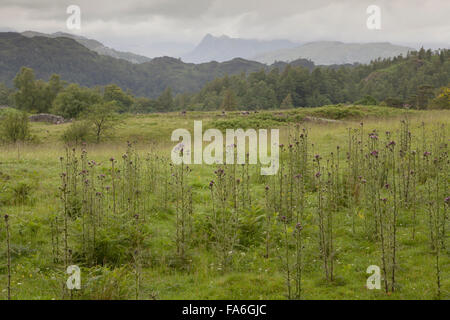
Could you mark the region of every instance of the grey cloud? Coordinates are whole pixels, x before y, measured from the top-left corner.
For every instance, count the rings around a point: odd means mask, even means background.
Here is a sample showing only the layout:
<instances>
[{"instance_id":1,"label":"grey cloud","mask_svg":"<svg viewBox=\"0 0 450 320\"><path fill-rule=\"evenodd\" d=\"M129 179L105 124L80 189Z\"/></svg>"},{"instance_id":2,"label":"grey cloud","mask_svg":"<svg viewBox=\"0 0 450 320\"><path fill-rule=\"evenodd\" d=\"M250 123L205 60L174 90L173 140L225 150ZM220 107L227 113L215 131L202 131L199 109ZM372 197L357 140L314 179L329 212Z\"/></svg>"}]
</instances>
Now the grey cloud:
<instances>
[{"instance_id":1,"label":"grey cloud","mask_svg":"<svg viewBox=\"0 0 450 320\"><path fill-rule=\"evenodd\" d=\"M226 34L236 37L268 39L280 38L303 42L318 40L337 40L349 42L361 42L384 41L399 43L414 43L418 44L427 42L446 43L450 42L450 26L448 18L450 14L450 0L334 0L198 0L132 0L116 2L103 0L0 0L0 27L18 30L33 30L45 32L65 31L66 9L69 4L78 4L82 11L82 34L123 48L150 48L152 43L170 43L183 45L167 45L167 54L174 52L173 47L187 47L186 43L196 44L207 32L216 35ZM367 18L366 7L372 4L380 5L382 12L382 30L372 32L366 28L365 23Z\"/></svg>"}]
</instances>

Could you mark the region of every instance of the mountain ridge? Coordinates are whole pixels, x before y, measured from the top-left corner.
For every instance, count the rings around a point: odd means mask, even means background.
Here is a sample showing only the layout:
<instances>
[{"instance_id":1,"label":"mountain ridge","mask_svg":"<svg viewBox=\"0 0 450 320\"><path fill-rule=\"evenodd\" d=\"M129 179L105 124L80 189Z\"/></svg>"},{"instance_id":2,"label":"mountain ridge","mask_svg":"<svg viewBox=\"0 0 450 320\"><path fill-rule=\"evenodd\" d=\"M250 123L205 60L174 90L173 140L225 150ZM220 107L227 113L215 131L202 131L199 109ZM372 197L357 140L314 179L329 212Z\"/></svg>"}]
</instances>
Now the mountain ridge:
<instances>
[{"instance_id":1,"label":"mountain ridge","mask_svg":"<svg viewBox=\"0 0 450 320\"><path fill-rule=\"evenodd\" d=\"M0 33L0 81L12 86L13 80L22 67L32 68L35 72L36 78L46 80L54 73L59 74L63 80L89 87L101 86L114 83L138 96L154 98L160 95L167 87L171 87L174 93L193 92L200 90L205 83L221 76L253 72L269 67L258 62L238 58L223 63L213 62L199 64L185 63L179 59L168 57L161 57L139 64L134 64L128 61L98 54L97 52L90 50L73 39L64 37L26 37L19 33Z\"/></svg>"},{"instance_id":2,"label":"mountain ridge","mask_svg":"<svg viewBox=\"0 0 450 320\"><path fill-rule=\"evenodd\" d=\"M234 38L224 35L216 37L208 33L203 38L197 46L190 52L182 56L182 59L187 62L199 63L213 61L223 62L235 58L239 58L250 59L251 57L260 53L267 52L275 49L290 48L297 46L297 44L288 40L266 40L248 39Z\"/></svg>"},{"instance_id":3,"label":"mountain ridge","mask_svg":"<svg viewBox=\"0 0 450 320\"><path fill-rule=\"evenodd\" d=\"M338 41L320 41L318 42L310 42L294 48L276 50L252 57L253 60L263 63L270 64L276 61L283 61L288 62L299 58L310 59L317 65L326 65L349 64L357 63L364 64L369 63L373 60L393 57L400 55L405 55L410 51L416 50L410 47L395 45L388 42L354 43L346 43Z\"/></svg>"},{"instance_id":4,"label":"mountain ridge","mask_svg":"<svg viewBox=\"0 0 450 320\"><path fill-rule=\"evenodd\" d=\"M34 31L25 31L20 34L30 38L38 36L43 37L48 37L53 38L64 37L72 39L89 49L96 52L101 55L109 56L114 58L126 60L133 63L137 64L151 61L151 58L136 54L135 53L119 51L108 47L104 45L99 41L82 36L61 32L57 32L50 34L43 33Z\"/></svg>"}]
</instances>

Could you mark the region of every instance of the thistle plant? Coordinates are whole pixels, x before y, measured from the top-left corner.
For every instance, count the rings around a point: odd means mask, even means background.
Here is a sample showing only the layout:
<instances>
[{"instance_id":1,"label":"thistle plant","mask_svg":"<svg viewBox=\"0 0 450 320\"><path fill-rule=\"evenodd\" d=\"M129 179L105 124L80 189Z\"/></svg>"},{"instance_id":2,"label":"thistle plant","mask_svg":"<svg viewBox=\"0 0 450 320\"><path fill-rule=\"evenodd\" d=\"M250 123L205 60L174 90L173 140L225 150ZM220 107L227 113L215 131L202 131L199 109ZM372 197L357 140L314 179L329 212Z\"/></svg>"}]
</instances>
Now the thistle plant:
<instances>
[{"instance_id":1,"label":"thistle plant","mask_svg":"<svg viewBox=\"0 0 450 320\"><path fill-rule=\"evenodd\" d=\"M187 182L189 174L192 170L182 162L179 166L173 166L174 173L172 175L174 179L175 192L176 232L176 240L177 254L182 261L186 260L186 252L190 242L192 221L191 221L192 201L191 190ZM180 156L183 157L183 148L180 151Z\"/></svg>"},{"instance_id":2,"label":"thistle plant","mask_svg":"<svg viewBox=\"0 0 450 320\"><path fill-rule=\"evenodd\" d=\"M11 301L11 252L10 237L10 233L9 216L5 213L4 217L6 232L6 244L7 264L7 299Z\"/></svg>"},{"instance_id":3,"label":"thistle plant","mask_svg":"<svg viewBox=\"0 0 450 320\"><path fill-rule=\"evenodd\" d=\"M215 180L211 181L209 185L210 186L212 205L212 215L211 220L216 251L219 257L220 267L223 272L227 271L231 267L233 254L237 241L238 221L236 215L234 204L234 200L229 198L233 193L228 190L229 186L225 170L219 167L215 172Z\"/></svg>"}]
</instances>

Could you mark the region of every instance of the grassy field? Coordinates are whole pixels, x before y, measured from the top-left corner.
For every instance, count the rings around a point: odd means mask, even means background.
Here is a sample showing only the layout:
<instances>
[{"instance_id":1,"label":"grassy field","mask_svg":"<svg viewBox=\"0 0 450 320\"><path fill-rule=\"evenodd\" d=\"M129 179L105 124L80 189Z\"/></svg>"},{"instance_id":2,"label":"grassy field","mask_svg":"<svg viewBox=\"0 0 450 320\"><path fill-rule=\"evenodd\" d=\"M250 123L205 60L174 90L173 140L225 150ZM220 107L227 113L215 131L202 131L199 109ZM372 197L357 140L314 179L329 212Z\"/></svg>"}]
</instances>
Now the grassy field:
<instances>
[{"instance_id":1,"label":"grassy field","mask_svg":"<svg viewBox=\"0 0 450 320\"><path fill-rule=\"evenodd\" d=\"M9 214L12 299L285 299L450 299L450 253L448 245L448 171L449 111L410 111L372 106L329 106L319 108L273 111L247 114L214 112L206 113L197 112L124 116L110 137L100 144L89 143L67 151L60 137L69 124L57 125L32 123L33 144L0 145L0 299L6 299L8 289L7 236L3 215ZM171 132L179 127L192 130L194 120L203 120L203 128L281 128L280 143L284 144L281 173L272 177L261 177L257 167L192 165L189 171L170 164ZM394 291L389 283L387 294L382 280L381 290L367 290L367 269L371 264L382 267L383 253L391 262L386 262L387 273L395 271ZM81 266L82 289L70 292L64 288L68 276L64 270L70 263ZM303 127L307 129L308 139L299 141ZM440 297L437 293L437 257L439 269ZM370 157L377 142L377 161ZM228 194L224 202L217 196L220 192ZM326 122L317 118L333 119L337 122ZM369 136L375 129L377 136L374 140ZM225 179L217 171L224 168Z\"/></svg>"}]
</instances>

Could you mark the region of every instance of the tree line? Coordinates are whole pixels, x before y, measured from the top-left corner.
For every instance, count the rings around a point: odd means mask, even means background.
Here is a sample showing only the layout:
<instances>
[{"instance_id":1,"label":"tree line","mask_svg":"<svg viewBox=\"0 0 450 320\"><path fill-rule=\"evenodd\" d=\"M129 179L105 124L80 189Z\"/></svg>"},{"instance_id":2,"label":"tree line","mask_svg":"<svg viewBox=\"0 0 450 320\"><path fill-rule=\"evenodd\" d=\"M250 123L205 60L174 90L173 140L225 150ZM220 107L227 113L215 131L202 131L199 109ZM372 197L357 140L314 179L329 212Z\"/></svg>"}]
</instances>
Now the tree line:
<instances>
[{"instance_id":1,"label":"tree line","mask_svg":"<svg viewBox=\"0 0 450 320\"><path fill-rule=\"evenodd\" d=\"M68 119L77 118L96 109L104 110L109 109L118 113L134 113L167 112L180 110L243 110L284 109L302 107L312 107L342 103L373 105L380 104L395 107L404 107L422 109L430 107L449 108L450 60L450 50L445 49L436 51L422 49L418 51L409 53L406 57L401 56L373 61L367 65L353 65L309 68L287 64L283 70L276 68L245 74L220 77L206 84L199 92L174 95L170 86L156 99L138 97L114 84L90 88L63 81L59 75L53 74L48 81L36 79L33 69L23 67L14 79L14 89L0 83L0 105L9 105L24 111L34 113L54 113Z\"/></svg>"},{"instance_id":2,"label":"tree line","mask_svg":"<svg viewBox=\"0 0 450 320\"><path fill-rule=\"evenodd\" d=\"M404 107L422 109L429 107L449 107L448 94L448 89L450 82L450 50L445 49L433 52L422 48L419 52L410 52L406 57L401 56L373 61L367 65L336 66L330 67L317 67L310 71L302 66L296 67L288 65L281 71L277 69L255 72L248 75L241 75L219 78L207 84L200 92L190 95L178 95L175 99L175 104L185 109L204 110L215 110L221 108L227 110L242 109L247 110L307 107L314 107L333 104L346 103L370 105L381 104L394 107Z\"/></svg>"}]
</instances>

